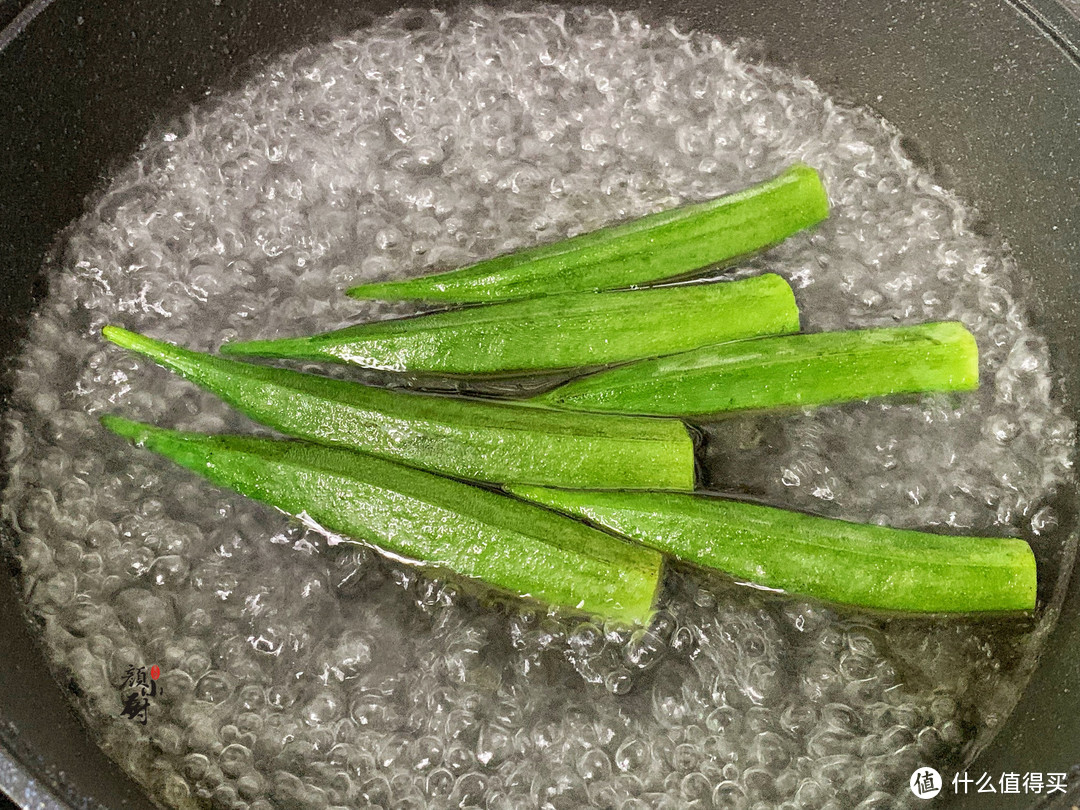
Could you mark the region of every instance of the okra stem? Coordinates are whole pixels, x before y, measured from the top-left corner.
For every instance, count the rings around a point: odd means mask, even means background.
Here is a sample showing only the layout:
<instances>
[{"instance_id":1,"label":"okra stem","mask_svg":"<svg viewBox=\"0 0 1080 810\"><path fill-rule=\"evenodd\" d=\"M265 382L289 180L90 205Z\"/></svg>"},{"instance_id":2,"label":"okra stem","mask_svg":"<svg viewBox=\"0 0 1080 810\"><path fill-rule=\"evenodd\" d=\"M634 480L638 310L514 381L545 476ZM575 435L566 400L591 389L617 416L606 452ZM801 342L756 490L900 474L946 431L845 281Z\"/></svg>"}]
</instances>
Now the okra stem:
<instances>
[{"instance_id":1,"label":"okra stem","mask_svg":"<svg viewBox=\"0 0 1080 810\"><path fill-rule=\"evenodd\" d=\"M676 420L570 414L520 405L400 392L288 370L250 364L199 353L108 325L102 334L113 343L146 356L218 396L253 419L289 435L324 444L350 448L462 478L498 483L510 482L623 489L665 488L691 490L694 484L693 444L684 425Z\"/></svg>"},{"instance_id":2,"label":"okra stem","mask_svg":"<svg viewBox=\"0 0 1080 810\"><path fill-rule=\"evenodd\" d=\"M364 324L309 337L229 343L220 347L223 354L329 361L396 371L418 371L457 374L487 374L596 366L684 351L704 345L764 335L798 332L798 310L790 286L778 275L767 274L743 280L619 292L575 293Z\"/></svg>"},{"instance_id":3,"label":"okra stem","mask_svg":"<svg viewBox=\"0 0 1080 810\"><path fill-rule=\"evenodd\" d=\"M772 179L746 189L708 201L661 212L555 243L497 257L460 269L414 279L363 284L347 290L350 296L363 299L486 302L570 292L632 287L678 276L771 246L828 217L827 195L815 169L797 164Z\"/></svg>"},{"instance_id":4,"label":"okra stem","mask_svg":"<svg viewBox=\"0 0 1080 810\"><path fill-rule=\"evenodd\" d=\"M626 622L644 624L651 614L661 572L662 558L657 552L629 544L574 520L494 492L356 452L301 442L181 433L106 415L101 421L110 431L164 456L216 483L315 523L334 533L365 542L425 566L480 580L502 590L553 605Z\"/></svg>"},{"instance_id":5,"label":"okra stem","mask_svg":"<svg viewBox=\"0 0 1080 810\"><path fill-rule=\"evenodd\" d=\"M973 336L958 322L941 322L911 326L770 337L705 347L690 352L636 362L574 380L530 400L538 404L580 411L696 417L705 417L737 411L805 407L904 393L969 390L978 387L978 350Z\"/></svg>"},{"instance_id":6,"label":"okra stem","mask_svg":"<svg viewBox=\"0 0 1080 810\"><path fill-rule=\"evenodd\" d=\"M947 536L841 521L744 502L690 494L593 492L516 486L507 488L518 496L585 519L591 523L688 562L726 572L733 577L767 587L854 606L914 612L962 612L1031 610L1036 600L1036 564L1030 546L1020 539Z\"/></svg>"}]
</instances>

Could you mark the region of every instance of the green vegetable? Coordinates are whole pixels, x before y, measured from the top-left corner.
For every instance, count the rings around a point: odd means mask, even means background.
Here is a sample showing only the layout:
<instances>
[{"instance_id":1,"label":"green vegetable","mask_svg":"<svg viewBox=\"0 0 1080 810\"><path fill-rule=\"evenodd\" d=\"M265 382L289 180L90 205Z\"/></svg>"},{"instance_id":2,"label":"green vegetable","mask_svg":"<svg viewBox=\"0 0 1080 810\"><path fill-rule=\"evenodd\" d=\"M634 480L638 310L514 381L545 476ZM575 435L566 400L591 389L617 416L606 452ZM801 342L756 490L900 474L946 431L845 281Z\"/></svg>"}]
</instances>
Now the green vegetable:
<instances>
[{"instance_id":1,"label":"green vegetable","mask_svg":"<svg viewBox=\"0 0 1080 810\"><path fill-rule=\"evenodd\" d=\"M705 347L686 353L637 362L575 380L530 400L538 404L582 411L699 417L736 411L813 406L894 394L975 389L978 384L978 350L973 336L959 323L945 322L901 327L770 337Z\"/></svg>"},{"instance_id":2,"label":"green vegetable","mask_svg":"<svg viewBox=\"0 0 1080 810\"><path fill-rule=\"evenodd\" d=\"M573 515L688 562L717 569L759 585L855 606L918 612L957 612L1031 610L1036 604L1036 565L1031 549L1023 540L944 536L829 519L748 503L687 494L571 491L518 486L508 488L516 495Z\"/></svg>"},{"instance_id":3,"label":"green vegetable","mask_svg":"<svg viewBox=\"0 0 1080 810\"><path fill-rule=\"evenodd\" d=\"M517 405L399 392L287 370L249 364L194 352L108 325L103 336L120 346L141 353L218 396L252 418L282 432L324 444L346 447L464 478L500 483L511 482L626 489L645 488L693 489L694 479L693 444L683 423L674 420L576 415Z\"/></svg>"},{"instance_id":4,"label":"green vegetable","mask_svg":"<svg viewBox=\"0 0 1080 810\"><path fill-rule=\"evenodd\" d=\"M322 360L397 371L421 371L460 374L481 374L595 366L678 352L709 344L752 337L798 331L800 318L790 286L779 276L768 274L740 281L657 288L625 292L578 293L470 308L404 319L368 323L310 337L224 344L221 353L281 358Z\"/></svg>"},{"instance_id":5,"label":"green vegetable","mask_svg":"<svg viewBox=\"0 0 1080 810\"><path fill-rule=\"evenodd\" d=\"M362 284L347 291L355 298L393 300L414 299L451 302L486 302L559 293L629 287L672 278L770 246L828 217L828 199L817 172L805 165L796 165L770 180L726 196L662 212L558 242L486 260L464 268L415 279Z\"/></svg>"},{"instance_id":6,"label":"green vegetable","mask_svg":"<svg viewBox=\"0 0 1080 810\"><path fill-rule=\"evenodd\" d=\"M484 582L517 595L532 597L547 603L631 623L645 623L651 613L661 573L662 556L548 511L477 487L359 453L301 442L181 433L106 415L101 421L110 431L164 456L212 481L341 535L370 542L378 548L430 568L443 569Z\"/></svg>"}]
</instances>

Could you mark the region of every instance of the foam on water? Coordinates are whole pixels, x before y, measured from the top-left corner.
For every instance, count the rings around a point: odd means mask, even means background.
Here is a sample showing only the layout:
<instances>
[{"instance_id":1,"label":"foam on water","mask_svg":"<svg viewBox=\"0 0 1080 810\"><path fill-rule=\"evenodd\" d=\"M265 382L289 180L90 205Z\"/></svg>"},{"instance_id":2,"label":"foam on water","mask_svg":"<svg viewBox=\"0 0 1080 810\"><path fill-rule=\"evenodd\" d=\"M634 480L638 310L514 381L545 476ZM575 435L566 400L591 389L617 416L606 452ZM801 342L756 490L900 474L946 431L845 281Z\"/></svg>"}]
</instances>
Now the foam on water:
<instances>
[{"instance_id":1,"label":"foam on water","mask_svg":"<svg viewBox=\"0 0 1080 810\"><path fill-rule=\"evenodd\" d=\"M220 808L433 807L546 808L876 808L902 804L915 765L956 763L1007 712L1035 652L1037 634L1024 622L882 618L762 592L674 566L656 626L631 636L586 622L566 623L516 605L483 609L467 594L359 548L335 547L273 510L218 489L103 432L95 418L106 411L196 431L256 430L216 400L151 363L105 345L97 332L109 321L206 351L226 341L319 331L408 308L350 301L341 290L359 281L420 274L737 189L801 160L821 170L834 208L829 222L743 264L737 273L771 269L792 281L809 330L960 319L976 334L982 354L983 387L976 394L857 404L780 417L744 417L704 429L707 485L825 514L906 526L1025 537L1037 549L1047 594L1064 536L1053 500L1071 486L1072 425L1056 403L1045 344L1024 320L1006 251L969 227L970 211L904 155L897 132L871 114L835 103L810 81L755 63L721 40L603 11L402 13L355 35L286 55L254 75L242 90L206 102L152 137L64 236L49 270L50 292L31 324L6 425L9 484L3 496L26 597L57 667L79 686L80 707L105 748L167 805L209 799ZM120 716L123 673L138 664L160 665L162 690L145 727Z\"/></svg>"}]
</instances>

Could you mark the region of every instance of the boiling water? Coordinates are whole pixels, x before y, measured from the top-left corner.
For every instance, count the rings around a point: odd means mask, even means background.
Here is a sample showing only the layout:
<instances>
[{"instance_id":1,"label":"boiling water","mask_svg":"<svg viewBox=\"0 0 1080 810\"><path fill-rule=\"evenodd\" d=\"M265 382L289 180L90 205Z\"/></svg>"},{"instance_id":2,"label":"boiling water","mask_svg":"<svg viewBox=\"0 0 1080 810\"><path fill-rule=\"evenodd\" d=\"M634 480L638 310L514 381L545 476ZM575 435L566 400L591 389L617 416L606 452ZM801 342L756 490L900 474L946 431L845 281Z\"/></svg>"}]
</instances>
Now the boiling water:
<instances>
[{"instance_id":1,"label":"boiling water","mask_svg":"<svg viewBox=\"0 0 1080 810\"><path fill-rule=\"evenodd\" d=\"M499 12L478 8L454 14L403 13L353 36L296 52L264 68L240 91L209 101L152 137L64 237L48 270L51 290L30 327L7 424L9 484L3 498L27 597L57 669L78 684L80 708L106 750L166 805L207 800L221 808L433 807L844 808L904 805L909 774L920 764L954 767L1006 714L1035 655L1040 630L1033 622L882 618L743 587L673 566L656 626L632 635L586 623L558 621L526 607L490 611L451 587L358 549L334 548L275 511L221 490L103 432L95 418L106 411L203 432L259 429L168 372L102 343L98 329L109 321L207 351L226 340L314 332L407 309L349 301L341 290L359 281L421 274L743 187L800 160L820 169L833 203L831 220L740 266L736 274L771 269L791 280L811 330L960 319L977 335L984 385L978 393L848 405L780 417L746 417L705 428L704 481L711 487L837 517L957 532L1022 536L1037 549L1046 596L1058 565L1064 531L1053 503L1069 486L1072 425L1053 400L1046 348L1014 298L1014 270L1002 246L972 232L970 211L904 155L897 132L867 112L839 105L806 80L756 63L723 41L604 12ZM125 672L141 664L163 672L145 726L121 715Z\"/></svg>"}]
</instances>

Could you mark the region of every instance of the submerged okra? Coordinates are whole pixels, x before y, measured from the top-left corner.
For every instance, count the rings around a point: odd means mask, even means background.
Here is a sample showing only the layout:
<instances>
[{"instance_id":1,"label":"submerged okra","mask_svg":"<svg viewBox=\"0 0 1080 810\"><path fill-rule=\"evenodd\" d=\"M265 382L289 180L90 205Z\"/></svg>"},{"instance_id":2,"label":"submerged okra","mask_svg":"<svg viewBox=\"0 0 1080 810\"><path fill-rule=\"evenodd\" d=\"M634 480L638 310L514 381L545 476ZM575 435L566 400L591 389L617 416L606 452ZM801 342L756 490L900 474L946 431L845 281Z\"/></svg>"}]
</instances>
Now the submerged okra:
<instances>
[{"instance_id":1,"label":"submerged okra","mask_svg":"<svg viewBox=\"0 0 1080 810\"><path fill-rule=\"evenodd\" d=\"M571 410L629 414L703 417L738 411L814 406L902 393L969 390L978 387L978 350L973 336L958 322L940 322L910 326L770 337L705 347L684 353L629 364L576 379L530 400L535 403Z\"/></svg>"},{"instance_id":2,"label":"submerged okra","mask_svg":"<svg viewBox=\"0 0 1080 810\"><path fill-rule=\"evenodd\" d=\"M502 590L557 606L627 622L645 624L652 610L661 573L662 555L547 510L484 489L352 451L300 442L176 432L107 415L102 424L117 434L162 455L214 482L316 524L331 532L371 544L384 551L408 558L423 566L480 580Z\"/></svg>"},{"instance_id":3,"label":"submerged okra","mask_svg":"<svg viewBox=\"0 0 1080 810\"><path fill-rule=\"evenodd\" d=\"M1036 563L1029 545L1020 539L945 536L831 519L749 503L682 493L629 493L574 491L528 487L508 487L516 495L580 518L687 562L716 569L758 585L853 606L915 612L964 612L1030 610L1036 605Z\"/></svg>"},{"instance_id":4,"label":"submerged okra","mask_svg":"<svg viewBox=\"0 0 1080 810\"><path fill-rule=\"evenodd\" d=\"M370 283L351 288L347 294L362 299L445 301L462 303L495 301L577 291L591 291L640 285L675 277L768 247L828 217L828 197L815 169L797 164L768 181L716 199L661 212L557 242L490 259L456 270L413 279Z\"/></svg>"},{"instance_id":5,"label":"submerged okra","mask_svg":"<svg viewBox=\"0 0 1080 810\"><path fill-rule=\"evenodd\" d=\"M519 405L400 392L288 370L250 364L199 353L108 325L102 334L113 343L146 356L214 394L253 419L289 435L325 444L350 448L462 478L498 483L514 482L607 489L692 489L694 484L693 443L684 425L677 420L571 414Z\"/></svg>"},{"instance_id":6,"label":"submerged okra","mask_svg":"<svg viewBox=\"0 0 1080 810\"><path fill-rule=\"evenodd\" d=\"M419 371L461 374L483 374L596 366L684 351L705 345L758 336L798 332L799 314L790 286L778 275L767 274L743 280L619 292L577 293L364 324L309 337L230 343L221 346L221 353L279 358L322 360L397 371Z\"/></svg>"}]
</instances>

